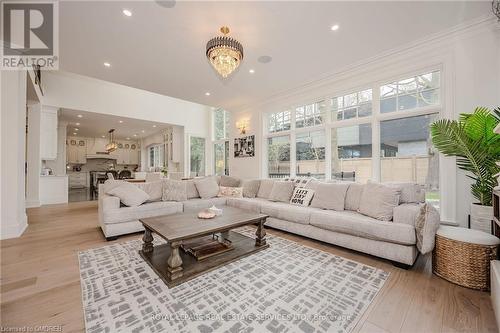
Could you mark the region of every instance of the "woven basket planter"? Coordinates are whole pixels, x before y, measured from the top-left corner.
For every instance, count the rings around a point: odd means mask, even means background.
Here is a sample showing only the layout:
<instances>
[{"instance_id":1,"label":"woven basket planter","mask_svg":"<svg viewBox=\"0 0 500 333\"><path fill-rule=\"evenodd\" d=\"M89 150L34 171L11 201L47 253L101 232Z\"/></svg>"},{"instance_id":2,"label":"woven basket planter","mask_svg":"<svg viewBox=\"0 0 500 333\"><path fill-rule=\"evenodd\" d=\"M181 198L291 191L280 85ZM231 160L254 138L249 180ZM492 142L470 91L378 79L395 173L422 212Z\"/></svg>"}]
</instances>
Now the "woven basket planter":
<instances>
[{"instance_id":1,"label":"woven basket planter","mask_svg":"<svg viewBox=\"0 0 500 333\"><path fill-rule=\"evenodd\" d=\"M435 247L433 251L432 263L433 273L453 283L469 288L486 291L490 289L490 261L497 258L498 249L498 245L485 245L475 244L449 239L440 235L436 235Z\"/></svg>"}]
</instances>

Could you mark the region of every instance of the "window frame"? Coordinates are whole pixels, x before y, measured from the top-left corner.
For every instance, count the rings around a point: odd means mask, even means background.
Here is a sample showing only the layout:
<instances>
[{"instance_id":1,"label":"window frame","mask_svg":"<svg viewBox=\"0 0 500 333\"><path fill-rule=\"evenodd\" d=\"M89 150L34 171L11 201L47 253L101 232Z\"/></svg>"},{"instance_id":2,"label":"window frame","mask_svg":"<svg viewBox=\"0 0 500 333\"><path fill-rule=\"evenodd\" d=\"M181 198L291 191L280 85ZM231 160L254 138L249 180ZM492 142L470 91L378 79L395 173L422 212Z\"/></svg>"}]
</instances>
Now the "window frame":
<instances>
[{"instance_id":1,"label":"window frame","mask_svg":"<svg viewBox=\"0 0 500 333\"><path fill-rule=\"evenodd\" d=\"M230 141L230 127L231 113L228 111L221 108L216 108L212 110L212 117L211 121L212 127L212 133L210 145L211 150L209 154L210 156L210 163L212 170L212 174L217 175L215 166L216 162L216 153L215 146L218 144L228 145L229 151L225 149L225 153L229 155L224 157L224 171L225 175L229 176L229 172L231 155L230 150L231 150ZM215 134L216 132L215 113L218 111L223 111L224 138L217 139ZM205 173L209 173L208 169L206 169ZM206 145L208 144L206 141ZM207 161L207 155L206 158ZM207 145L206 150L207 150Z\"/></svg>"}]
</instances>

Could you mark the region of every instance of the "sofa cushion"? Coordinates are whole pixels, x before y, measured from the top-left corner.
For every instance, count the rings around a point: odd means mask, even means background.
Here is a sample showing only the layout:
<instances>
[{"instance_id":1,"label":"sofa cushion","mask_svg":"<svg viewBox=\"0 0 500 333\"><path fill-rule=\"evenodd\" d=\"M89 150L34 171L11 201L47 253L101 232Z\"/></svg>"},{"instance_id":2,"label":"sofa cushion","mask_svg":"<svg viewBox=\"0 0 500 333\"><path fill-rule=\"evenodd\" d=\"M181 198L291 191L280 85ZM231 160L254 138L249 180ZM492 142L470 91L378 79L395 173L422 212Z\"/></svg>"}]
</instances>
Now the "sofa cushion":
<instances>
[{"instance_id":1,"label":"sofa cushion","mask_svg":"<svg viewBox=\"0 0 500 333\"><path fill-rule=\"evenodd\" d=\"M416 221L420 213L421 204L415 203L408 204L401 204L393 209L393 223L401 223L408 224L415 227Z\"/></svg>"},{"instance_id":2,"label":"sofa cushion","mask_svg":"<svg viewBox=\"0 0 500 333\"><path fill-rule=\"evenodd\" d=\"M308 207L314 195L314 190L296 186L290 200L290 204L298 206Z\"/></svg>"},{"instance_id":3,"label":"sofa cushion","mask_svg":"<svg viewBox=\"0 0 500 333\"><path fill-rule=\"evenodd\" d=\"M182 203L176 202L168 202L160 201L156 202L146 203L136 207L125 207L113 209L103 210L103 223L108 224L121 223L125 222L136 221L142 218L152 217L164 215L168 215L182 212Z\"/></svg>"},{"instance_id":4,"label":"sofa cushion","mask_svg":"<svg viewBox=\"0 0 500 333\"><path fill-rule=\"evenodd\" d=\"M440 225L440 217L439 213L434 206L427 203L422 205L420 212L416 220L415 229L416 229L417 247L419 251L423 254L429 253L434 249L435 241L435 236L438 229Z\"/></svg>"},{"instance_id":5,"label":"sofa cushion","mask_svg":"<svg viewBox=\"0 0 500 333\"><path fill-rule=\"evenodd\" d=\"M184 201L188 199L187 194L187 186L186 182L177 180L164 179L163 182L163 192L162 201L175 201L179 202Z\"/></svg>"},{"instance_id":6,"label":"sofa cushion","mask_svg":"<svg viewBox=\"0 0 500 333\"><path fill-rule=\"evenodd\" d=\"M187 198L189 199L196 198L200 198L200 196L194 182L194 180L187 180L186 183Z\"/></svg>"},{"instance_id":7,"label":"sofa cushion","mask_svg":"<svg viewBox=\"0 0 500 333\"><path fill-rule=\"evenodd\" d=\"M314 207L324 209L328 209L340 211L344 211L345 200L346 194L349 184L339 183L321 183L317 185L314 196L311 203L311 207Z\"/></svg>"},{"instance_id":8,"label":"sofa cushion","mask_svg":"<svg viewBox=\"0 0 500 333\"><path fill-rule=\"evenodd\" d=\"M121 202L125 205L131 207L135 207L140 205L147 201L150 198L148 194L141 189L135 185L127 182L123 182L123 183L116 187L106 192L109 195L119 197Z\"/></svg>"},{"instance_id":9,"label":"sofa cushion","mask_svg":"<svg viewBox=\"0 0 500 333\"><path fill-rule=\"evenodd\" d=\"M222 175L220 181L219 186L228 187L239 187L241 182L242 181L238 178Z\"/></svg>"},{"instance_id":10,"label":"sofa cushion","mask_svg":"<svg viewBox=\"0 0 500 333\"><path fill-rule=\"evenodd\" d=\"M422 192L426 193L422 188L422 186L418 184L411 182L384 182L383 185L392 186L400 189L401 191L399 203L417 203L422 202Z\"/></svg>"},{"instance_id":11,"label":"sofa cushion","mask_svg":"<svg viewBox=\"0 0 500 333\"><path fill-rule=\"evenodd\" d=\"M323 229L347 234L360 237L400 244L409 245L415 245L416 241L415 232L415 228L407 224L402 224L385 221L381 221L352 211L335 211L324 210L311 212L310 220L310 224Z\"/></svg>"},{"instance_id":12,"label":"sofa cushion","mask_svg":"<svg viewBox=\"0 0 500 333\"><path fill-rule=\"evenodd\" d=\"M213 198L216 197L219 192L219 186L217 182L215 177L204 177L206 178L199 179L195 179L194 182L200 196L203 199Z\"/></svg>"},{"instance_id":13,"label":"sofa cushion","mask_svg":"<svg viewBox=\"0 0 500 333\"><path fill-rule=\"evenodd\" d=\"M262 179L260 182L259 191L258 189L257 197L260 198L269 199L275 180L271 179Z\"/></svg>"},{"instance_id":14,"label":"sofa cushion","mask_svg":"<svg viewBox=\"0 0 500 333\"><path fill-rule=\"evenodd\" d=\"M231 187L219 186L219 192L217 196L220 197L233 197L242 198L243 196L243 188L241 187Z\"/></svg>"},{"instance_id":15,"label":"sofa cushion","mask_svg":"<svg viewBox=\"0 0 500 333\"><path fill-rule=\"evenodd\" d=\"M261 213L279 219L301 224L309 224L310 215L312 211L316 210L308 207L304 207L294 206L287 203L277 202L265 201L261 203Z\"/></svg>"},{"instance_id":16,"label":"sofa cushion","mask_svg":"<svg viewBox=\"0 0 500 333\"><path fill-rule=\"evenodd\" d=\"M139 183L135 183L133 184L145 192L149 195L149 199L148 200L149 202L160 201L162 200L163 190L163 183L160 179L160 181L149 182Z\"/></svg>"},{"instance_id":17,"label":"sofa cushion","mask_svg":"<svg viewBox=\"0 0 500 333\"><path fill-rule=\"evenodd\" d=\"M247 210L258 213L261 213L261 205L266 202L270 202L266 199L256 198L227 198L227 205L229 206Z\"/></svg>"},{"instance_id":18,"label":"sofa cushion","mask_svg":"<svg viewBox=\"0 0 500 333\"><path fill-rule=\"evenodd\" d=\"M260 180L256 179L258 180L243 180L242 182L243 192L243 196L247 198L254 198L256 197L259 190L260 184Z\"/></svg>"},{"instance_id":19,"label":"sofa cushion","mask_svg":"<svg viewBox=\"0 0 500 333\"><path fill-rule=\"evenodd\" d=\"M382 221L391 221L393 218L393 210L399 203L400 190L395 187L391 187L376 183L367 183L364 187L359 206L358 212Z\"/></svg>"},{"instance_id":20,"label":"sofa cushion","mask_svg":"<svg viewBox=\"0 0 500 333\"><path fill-rule=\"evenodd\" d=\"M287 181L276 181L273 185L271 192L269 196L269 200L273 201L289 203L291 197L293 193L295 185L293 182Z\"/></svg>"},{"instance_id":21,"label":"sofa cushion","mask_svg":"<svg viewBox=\"0 0 500 333\"><path fill-rule=\"evenodd\" d=\"M358 211L362 193L364 185L363 184L355 183L349 183L349 187L346 194L345 203L345 210L356 211Z\"/></svg>"},{"instance_id":22,"label":"sofa cushion","mask_svg":"<svg viewBox=\"0 0 500 333\"><path fill-rule=\"evenodd\" d=\"M220 206L226 205L226 199L228 198L222 197L214 197L216 198L201 199L203 198L195 199L191 199L183 202L184 213L185 212L198 212L203 209L208 208L209 208L214 205L218 207L216 208L221 208Z\"/></svg>"}]
</instances>

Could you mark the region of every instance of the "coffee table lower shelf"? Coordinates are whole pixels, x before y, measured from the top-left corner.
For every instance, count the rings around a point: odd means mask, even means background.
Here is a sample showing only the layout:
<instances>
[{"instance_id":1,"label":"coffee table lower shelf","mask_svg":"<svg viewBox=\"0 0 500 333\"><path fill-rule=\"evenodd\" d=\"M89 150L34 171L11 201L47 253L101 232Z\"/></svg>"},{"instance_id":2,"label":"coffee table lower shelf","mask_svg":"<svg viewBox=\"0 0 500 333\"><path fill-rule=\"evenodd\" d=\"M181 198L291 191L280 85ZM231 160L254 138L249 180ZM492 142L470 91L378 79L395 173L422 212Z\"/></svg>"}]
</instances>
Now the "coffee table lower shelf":
<instances>
[{"instance_id":1,"label":"coffee table lower shelf","mask_svg":"<svg viewBox=\"0 0 500 333\"><path fill-rule=\"evenodd\" d=\"M175 279L171 280L167 272L167 261L170 256L171 250L170 244L165 244L154 246L152 251L147 253L139 250L140 255L167 285L170 288L192 279L202 274L217 268L223 265L260 251L269 247L269 244L257 245L255 239L248 237L236 232L229 231L228 238L231 242L233 247L231 251L224 252L209 258L201 261L197 260L194 256L181 250L179 254L182 261L182 276Z\"/></svg>"}]
</instances>

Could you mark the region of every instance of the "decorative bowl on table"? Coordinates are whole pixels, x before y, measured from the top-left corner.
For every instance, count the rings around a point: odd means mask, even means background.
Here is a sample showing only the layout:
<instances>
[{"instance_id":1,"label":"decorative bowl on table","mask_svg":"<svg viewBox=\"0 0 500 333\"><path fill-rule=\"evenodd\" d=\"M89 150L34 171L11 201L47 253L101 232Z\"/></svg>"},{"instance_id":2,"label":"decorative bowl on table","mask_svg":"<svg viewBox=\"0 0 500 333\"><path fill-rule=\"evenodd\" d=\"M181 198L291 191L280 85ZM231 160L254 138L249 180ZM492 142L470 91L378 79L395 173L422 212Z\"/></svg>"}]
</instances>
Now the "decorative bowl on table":
<instances>
[{"instance_id":1,"label":"decorative bowl on table","mask_svg":"<svg viewBox=\"0 0 500 333\"><path fill-rule=\"evenodd\" d=\"M211 219L215 217L217 215L209 209L205 209L201 211L197 215L199 219Z\"/></svg>"}]
</instances>

